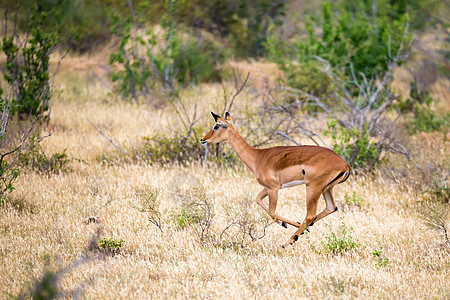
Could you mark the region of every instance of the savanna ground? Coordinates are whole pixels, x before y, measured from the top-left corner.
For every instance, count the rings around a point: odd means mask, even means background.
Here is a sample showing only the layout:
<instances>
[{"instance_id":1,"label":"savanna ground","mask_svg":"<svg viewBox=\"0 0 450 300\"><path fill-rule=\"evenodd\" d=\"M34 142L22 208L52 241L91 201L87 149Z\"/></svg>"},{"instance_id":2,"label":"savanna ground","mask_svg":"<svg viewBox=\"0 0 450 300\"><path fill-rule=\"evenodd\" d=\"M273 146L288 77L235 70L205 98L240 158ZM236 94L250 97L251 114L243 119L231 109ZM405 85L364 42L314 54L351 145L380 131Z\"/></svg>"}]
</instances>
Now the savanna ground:
<instances>
[{"instance_id":1,"label":"savanna ground","mask_svg":"<svg viewBox=\"0 0 450 300\"><path fill-rule=\"evenodd\" d=\"M121 153L92 126L90 121L128 152L146 136L170 134L179 121L172 108L126 102L111 94L91 72L101 61L102 54L65 59L57 76L50 122L41 129L52 134L40 144L45 154L65 153L69 162L52 173L24 167L15 185L16 189L7 199L0 212L0 257L1 299L28 295L29 289L46 289L41 280L46 273L48 281L56 280L60 296L81 296L85 298L388 298L429 298L444 299L450 297L450 253L440 232L427 229L414 206L423 199L414 189L403 186L381 174L351 176L349 180L335 188L335 199L341 202L341 209L318 223L292 247L283 250L280 246L294 233L294 228L285 229L268 221L263 211L253 200L261 189L251 173L240 164L230 167L220 167L213 163L163 164L150 164ZM197 101L202 123L206 129L214 123L208 111L222 109L221 97L224 87L219 84L202 84L183 91L181 97L190 110ZM278 210L281 215L302 221L306 212L304 186L280 191ZM416 136L425 157L446 157L448 142L442 142L442 135ZM186 199L196 199L211 208L211 215L199 221L180 209ZM254 86L260 75L271 70L263 63L254 63L240 68L251 68ZM236 101L236 111L255 99L251 88L245 88ZM122 245L110 251L99 250L97 242L100 238L112 239ZM159 204L156 215L143 208L150 198ZM242 233L242 226L248 225L256 231L254 240ZM330 250L333 234L337 235L337 248L341 243L345 249ZM357 204L344 204L353 194ZM233 221L237 223L232 229L225 230ZM321 198L319 211L325 206ZM440 150L429 146L439 144Z\"/></svg>"}]
</instances>

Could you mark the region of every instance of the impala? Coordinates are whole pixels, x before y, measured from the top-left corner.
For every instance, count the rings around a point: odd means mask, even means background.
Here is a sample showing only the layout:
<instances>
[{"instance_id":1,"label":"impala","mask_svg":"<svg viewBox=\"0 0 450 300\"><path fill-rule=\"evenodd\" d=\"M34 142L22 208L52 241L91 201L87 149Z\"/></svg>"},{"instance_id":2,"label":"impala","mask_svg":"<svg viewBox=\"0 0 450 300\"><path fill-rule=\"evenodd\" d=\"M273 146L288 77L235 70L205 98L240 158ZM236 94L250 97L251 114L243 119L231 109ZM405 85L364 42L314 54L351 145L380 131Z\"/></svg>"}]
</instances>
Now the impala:
<instances>
[{"instance_id":1,"label":"impala","mask_svg":"<svg viewBox=\"0 0 450 300\"><path fill-rule=\"evenodd\" d=\"M262 149L257 149L249 145L238 133L228 112L225 114L225 118L211 112L216 123L211 131L201 139L201 144L205 146L212 143L228 142L240 158L256 176L256 180L264 187L255 200L270 216L275 221L287 229L286 223L298 228L297 230L283 247L293 244L308 228L321 219L338 210L334 200L332 191L334 186L347 180L350 174L350 167L343 159L330 149L318 146L280 146ZM306 204L307 212L303 223L296 222L276 214L276 210L278 199L278 190L295 186L306 184ZM327 207L317 215L318 201L322 193ZM269 206L264 205L263 199L267 196L269 197Z\"/></svg>"}]
</instances>

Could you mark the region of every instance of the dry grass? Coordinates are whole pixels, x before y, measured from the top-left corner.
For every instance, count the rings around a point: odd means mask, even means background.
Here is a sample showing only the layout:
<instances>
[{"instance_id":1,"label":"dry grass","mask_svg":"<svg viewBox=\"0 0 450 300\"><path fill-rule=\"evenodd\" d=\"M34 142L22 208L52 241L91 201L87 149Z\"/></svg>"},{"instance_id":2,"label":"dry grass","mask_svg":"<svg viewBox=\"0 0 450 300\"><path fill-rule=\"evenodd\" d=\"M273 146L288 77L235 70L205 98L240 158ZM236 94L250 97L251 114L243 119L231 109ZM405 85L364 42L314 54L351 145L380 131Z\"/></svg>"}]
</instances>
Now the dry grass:
<instances>
[{"instance_id":1,"label":"dry grass","mask_svg":"<svg viewBox=\"0 0 450 300\"><path fill-rule=\"evenodd\" d=\"M155 109L145 104L139 106L119 101L105 91L104 87L85 70L81 73L67 72L63 69L57 82L60 93L56 96L48 129L53 135L41 144L48 154L65 151L71 159L71 171L47 176L25 169L16 183L17 188L0 210L0 277L2 281L0 292L2 298L25 293L35 280L43 275L45 269L56 270L67 266L83 255L92 236L101 228L101 237L123 239L126 244L118 255L104 257L70 269L58 282L60 290L71 291L82 285L84 298L386 298L449 298L450 258L448 248L441 247L442 237L436 232L426 230L412 207L421 198L412 191L400 191L398 186L381 178L353 177L335 189L336 199L343 200L345 192L354 192L365 200L361 208L335 213L313 227L307 238L303 237L292 248L285 250L279 248L295 230L273 225L268 227L266 235L242 248L222 247L209 243L200 243L195 228L177 229L172 218L180 203L180 198L194 188L203 188L214 204L213 230L220 233L227 225L227 207L238 204L259 192L260 188L250 172L195 164L183 167L175 165L162 167L124 159L109 159L120 155L89 123L89 119L122 146L130 147L143 136L172 130L176 123L176 118L170 109ZM360 244L355 250L336 255L314 252L311 245L320 250L328 232L326 222L336 231L341 222L352 228L353 241ZM205 125L211 123L208 112L221 106L213 101L220 96L222 85L203 85L186 91L183 97L187 104L199 103ZM146 187L159 191L163 224L163 233L148 220L148 215L134 208L139 200L136 192ZM301 221L305 214L304 186L280 191L279 213ZM388 259L388 263L380 266L372 252L376 249L382 251L381 257ZM90 215L99 217L100 223L83 223ZM251 206L257 216L262 215L262 209L255 202ZM249 96L244 93L241 100Z\"/></svg>"}]
</instances>

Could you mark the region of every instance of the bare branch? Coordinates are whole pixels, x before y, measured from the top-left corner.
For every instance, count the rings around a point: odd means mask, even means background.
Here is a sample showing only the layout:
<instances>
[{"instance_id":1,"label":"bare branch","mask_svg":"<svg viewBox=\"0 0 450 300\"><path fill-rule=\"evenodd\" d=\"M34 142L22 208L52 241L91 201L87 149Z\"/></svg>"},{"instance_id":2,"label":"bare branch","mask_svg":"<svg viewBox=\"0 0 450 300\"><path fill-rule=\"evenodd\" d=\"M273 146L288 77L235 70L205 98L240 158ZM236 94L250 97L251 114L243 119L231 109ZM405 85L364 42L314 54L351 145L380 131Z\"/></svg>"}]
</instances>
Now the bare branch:
<instances>
[{"instance_id":1,"label":"bare branch","mask_svg":"<svg viewBox=\"0 0 450 300\"><path fill-rule=\"evenodd\" d=\"M225 112L230 111L234 103L235 99L242 91L244 87L245 87L250 76L250 72L248 72L245 79L241 85L239 85L238 80L238 78L236 74L236 72L233 68L234 82L236 93L233 95L229 104L227 108L228 101L228 97L226 95L226 90L224 87L224 108L222 114L222 115L226 113Z\"/></svg>"},{"instance_id":2,"label":"bare branch","mask_svg":"<svg viewBox=\"0 0 450 300\"><path fill-rule=\"evenodd\" d=\"M113 90L109 84L97 73L95 71L91 71L91 75L92 74L99 80L102 85L110 91L114 91Z\"/></svg>"},{"instance_id":3,"label":"bare branch","mask_svg":"<svg viewBox=\"0 0 450 300\"><path fill-rule=\"evenodd\" d=\"M130 155L131 155L130 153L126 151L122 148L112 141L112 139L108 137L105 133L98 128L88 119L89 123L103 136L115 147L120 150L123 154Z\"/></svg>"},{"instance_id":4,"label":"bare branch","mask_svg":"<svg viewBox=\"0 0 450 300\"><path fill-rule=\"evenodd\" d=\"M297 142L291 137L287 134L280 131L277 131L277 135L278 134L294 143L295 145L300 146L301 144Z\"/></svg>"}]
</instances>

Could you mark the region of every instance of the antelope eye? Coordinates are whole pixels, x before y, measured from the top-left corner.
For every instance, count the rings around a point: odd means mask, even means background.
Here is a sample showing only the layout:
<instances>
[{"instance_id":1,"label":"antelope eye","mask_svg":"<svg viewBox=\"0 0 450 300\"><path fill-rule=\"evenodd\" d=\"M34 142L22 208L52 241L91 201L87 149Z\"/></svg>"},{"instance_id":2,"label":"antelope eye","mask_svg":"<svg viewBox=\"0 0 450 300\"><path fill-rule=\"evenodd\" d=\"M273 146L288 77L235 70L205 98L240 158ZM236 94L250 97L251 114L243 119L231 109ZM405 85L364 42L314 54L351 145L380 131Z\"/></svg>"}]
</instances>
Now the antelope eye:
<instances>
[{"instance_id":1,"label":"antelope eye","mask_svg":"<svg viewBox=\"0 0 450 300\"><path fill-rule=\"evenodd\" d=\"M219 130L220 126L219 128L219 125L216 125L212 128L216 131Z\"/></svg>"}]
</instances>

